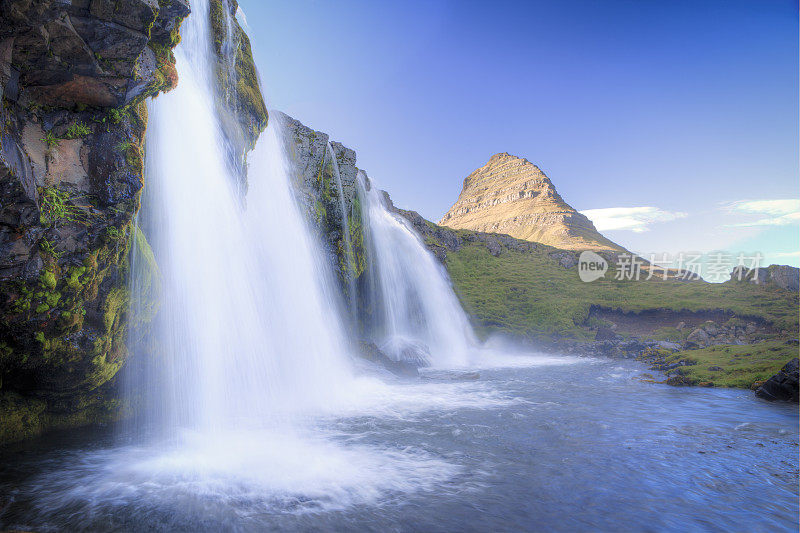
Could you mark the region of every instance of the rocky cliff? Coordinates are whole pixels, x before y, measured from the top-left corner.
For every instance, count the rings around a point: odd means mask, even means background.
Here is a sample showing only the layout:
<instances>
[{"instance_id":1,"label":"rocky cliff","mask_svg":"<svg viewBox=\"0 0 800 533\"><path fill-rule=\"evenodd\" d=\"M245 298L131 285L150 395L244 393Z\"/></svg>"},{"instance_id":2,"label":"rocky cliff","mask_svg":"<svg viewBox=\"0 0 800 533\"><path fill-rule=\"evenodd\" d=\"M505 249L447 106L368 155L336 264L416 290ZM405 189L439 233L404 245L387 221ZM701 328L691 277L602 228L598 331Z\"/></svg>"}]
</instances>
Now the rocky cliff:
<instances>
[{"instance_id":1,"label":"rocky cliff","mask_svg":"<svg viewBox=\"0 0 800 533\"><path fill-rule=\"evenodd\" d=\"M612 242L599 233L590 220L567 204L557 192L552 182L538 167L527 160L506 153L494 154L486 164L469 175L464 181L462 190L456 202L442 218L438 224L456 229L467 229L481 232L502 233L521 239L570 250L610 250L623 251L622 247Z\"/></svg>"},{"instance_id":2,"label":"rocky cliff","mask_svg":"<svg viewBox=\"0 0 800 533\"><path fill-rule=\"evenodd\" d=\"M143 183L143 140L148 117L144 100L174 87L178 80L171 49L179 42L179 25L189 13L188 0L86 0L67 2L55 0L4 0L0 14L0 88L2 92L0 174L0 442L32 436L48 429L86 424L115 417L119 407L111 392L116 374L126 360L126 332L129 326L128 259L131 246L142 248L143 268L155 269L146 240L133 224Z\"/></svg>"},{"instance_id":3,"label":"rocky cliff","mask_svg":"<svg viewBox=\"0 0 800 533\"><path fill-rule=\"evenodd\" d=\"M190 12L188 0L5 0L0 13L0 87L3 101L0 164L0 437L0 442L28 437L53 428L70 427L111 419L121 414L114 380L127 359L127 333L133 321L147 322L157 310L157 265L144 235L134 224L143 185L143 143L147 120L146 99L173 88L178 82L172 48L180 42L179 25ZM229 145L231 166L240 171L244 185L246 155L268 122L248 39L235 20L236 0L211 0L212 39L217 55L218 105L227 119L220 126ZM136 277L147 285L136 295L153 301L137 301L140 316L130 316L128 283L131 267L128 252L137 247Z\"/></svg>"},{"instance_id":4,"label":"rocky cliff","mask_svg":"<svg viewBox=\"0 0 800 533\"><path fill-rule=\"evenodd\" d=\"M239 3L235 0L210 0L210 18L212 33L212 42L216 56L217 92L216 104L220 121L220 128L228 145L229 164L239 175L242 192L246 191L246 155L254 146L260 134L267 126L268 114L261 91L257 72L252 56L250 40L235 18Z\"/></svg>"},{"instance_id":5,"label":"rocky cliff","mask_svg":"<svg viewBox=\"0 0 800 533\"><path fill-rule=\"evenodd\" d=\"M356 167L356 152L338 142L331 141L327 134L308 127L285 114L273 111L271 117L281 125L284 135L286 153L292 167L291 172L294 187L299 197L299 202L306 214L311 225L316 227L340 282L344 285L357 281L366 269L366 256L361 207L356 185L358 173L362 171ZM337 172L341 183L341 196L336 182ZM349 239L345 239L345 219Z\"/></svg>"}]
</instances>

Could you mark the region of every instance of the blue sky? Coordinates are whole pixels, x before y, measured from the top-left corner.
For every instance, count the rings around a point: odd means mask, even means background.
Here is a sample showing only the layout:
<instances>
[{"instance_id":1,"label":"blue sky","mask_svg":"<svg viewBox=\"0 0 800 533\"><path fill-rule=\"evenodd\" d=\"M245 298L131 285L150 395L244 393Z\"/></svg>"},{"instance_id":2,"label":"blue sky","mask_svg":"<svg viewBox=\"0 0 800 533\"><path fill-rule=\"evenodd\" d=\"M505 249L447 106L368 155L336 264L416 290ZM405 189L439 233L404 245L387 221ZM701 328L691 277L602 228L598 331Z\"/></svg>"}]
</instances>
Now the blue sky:
<instances>
[{"instance_id":1,"label":"blue sky","mask_svg":"<svg viewBox=\"0 0 800 533\"><path fill-rule=\"evenodd\" d=\"M723 250L765 253L768 262L800 263L800 195L798 191L798 6L793 1L592 1L564 0L517 2L431 1L287 1L239 0L247 22L268 103L357 150L359 164L401 205L436 222L457 198L463 178L497 152L508 152L532 160L548 174L567 203L588 214L608 237L640 253Z\"/></svg>"}]
</instances>

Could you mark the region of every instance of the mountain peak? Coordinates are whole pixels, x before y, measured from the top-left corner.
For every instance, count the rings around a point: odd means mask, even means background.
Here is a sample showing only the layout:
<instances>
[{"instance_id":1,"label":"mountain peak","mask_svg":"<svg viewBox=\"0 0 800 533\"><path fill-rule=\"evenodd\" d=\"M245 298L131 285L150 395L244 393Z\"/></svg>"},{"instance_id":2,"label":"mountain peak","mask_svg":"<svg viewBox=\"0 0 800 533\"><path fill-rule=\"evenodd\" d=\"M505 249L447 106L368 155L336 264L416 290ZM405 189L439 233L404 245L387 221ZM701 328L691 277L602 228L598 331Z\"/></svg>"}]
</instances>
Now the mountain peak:
<instances>
[{"instance_id":1,"label":"mountain peak","mask_svg":"<svg viewBox=\"0 0 800 533\"><path fill-rule=\"evenodd\" d=\"M537 242L564 249L589 250L624 250L621 246L614 243L598 232L590 220L567 204L558 193L550 178L536 165L523 158L505 152L492 155L488 162L465 178L462 190L456 202L438 223L453 228L507 234L520 239Z\"/></svg>"}]
</instances>

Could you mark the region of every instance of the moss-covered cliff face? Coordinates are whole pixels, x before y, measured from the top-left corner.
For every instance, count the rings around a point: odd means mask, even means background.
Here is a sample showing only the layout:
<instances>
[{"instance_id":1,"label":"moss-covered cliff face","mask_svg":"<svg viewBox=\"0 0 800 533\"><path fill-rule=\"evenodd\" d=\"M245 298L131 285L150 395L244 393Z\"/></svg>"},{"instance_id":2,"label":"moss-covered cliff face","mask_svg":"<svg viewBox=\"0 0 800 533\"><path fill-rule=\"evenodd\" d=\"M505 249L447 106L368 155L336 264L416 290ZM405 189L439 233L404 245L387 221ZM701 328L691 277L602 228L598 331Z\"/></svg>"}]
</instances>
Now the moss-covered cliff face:
<instances>
[{"instance_id":1,"label":"moss-covered cliff face","mask_svg":"<svg viewBox=\"0 0 800 533\"><path fill-rule=\"evenodd\" d=\"M221 130L229 145L230 164L239 174L243 191L246 187L246 155L253 147L260 134L267 126L268 114L261 91L257 72L252 55L250 40L239 24L235 16L239 3L235 0L210 0L210 17L212 32L212 41L217 60L215 67L218 82L217 107Z\"/></svg>"},{"instance_id":2,"label":"moss-covered cliff face","mask_svg":"<svg viewBox=\"0 0 800 533\"><path fill-rule=\"evenodd\" d=\"M298 121L280 112L273 112L273 119L278 120L285 135L287 155L292 166L291 172L294 188L311 225L317 228L328 253L329 259L343 287L343 294L348 297L345 286L358 280L366 270L366 254L361 205L356 189L357 177L360 171L356 166L356 152L337 142L331 142L327 134L311 129ZM341 182L341 199L336 181L334 157ZM349 239L345 238L344 216L346 216Z\"/></svg>"},{"instance_id":3,"label":"moss-covered cliff face","mask_svg":"<svg viewBox=\"0 0 800 533\"><path fill-rule=\"evenodd\" d=\"M129 321L128 258L131 245L147 246L133 225L143 183L143 141L148 117L144 99L173 88L178 81L171 49L179 42L178 26L190 11L187 0L89 0L72 2L11 0L4 2L0 22L0 86L3 104L0 113L0 382L0 443L32 436L51 428L70 427L114 417L119 404L109 392L127 355L125 344Z\"/></svg>"}]
</instances>

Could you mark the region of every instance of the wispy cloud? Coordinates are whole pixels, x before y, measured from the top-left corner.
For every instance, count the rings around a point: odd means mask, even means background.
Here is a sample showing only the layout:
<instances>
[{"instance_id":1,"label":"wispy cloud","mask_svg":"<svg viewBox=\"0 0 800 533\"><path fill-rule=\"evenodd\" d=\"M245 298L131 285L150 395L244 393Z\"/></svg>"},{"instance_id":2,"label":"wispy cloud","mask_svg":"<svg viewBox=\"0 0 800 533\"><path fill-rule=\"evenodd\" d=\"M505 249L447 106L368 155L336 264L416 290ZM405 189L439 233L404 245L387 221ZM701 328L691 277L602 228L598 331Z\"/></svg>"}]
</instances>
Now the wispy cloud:
<instances>
[{"instance_id":1,"label":"wispy cloud","mask_svg":"<svg viewBox=\"0 0 800 533\"><path fill-rule=\"evenodd\" d=\"M769 254L771 257L780 258L789 258L800 257L800 251L797 251L793 252L780 252Z\"/></svg>"},{"instance_id":2,"label":"wispy cloud","mask_svg":"<svg viewBox=\"0 0 800 533\"><path fill-rule=\"evenodd\" d=\"M800 223L800 199L775 199L771 200L744 200L724 205L727 209L739 215L763 215L759 219L732 224L730 226L742 227L763 226L780 226Z\"/></svg>"},{"instance_id":3,"label":"wispy cloud","mask_svg":"<svg viewBox=\"0 0 800 533\"><path fill-rule=\"evenodd\" d=\"M687 213L667 211L653 206L644 206L640 207L623 207L592 209L580 211L593 222L598 231L617 230L628 230L639 233L648 231L651 224L659 222L666 222L686 217Z\"/></svg>"}]
</instances>

